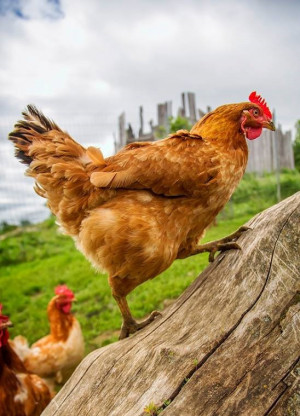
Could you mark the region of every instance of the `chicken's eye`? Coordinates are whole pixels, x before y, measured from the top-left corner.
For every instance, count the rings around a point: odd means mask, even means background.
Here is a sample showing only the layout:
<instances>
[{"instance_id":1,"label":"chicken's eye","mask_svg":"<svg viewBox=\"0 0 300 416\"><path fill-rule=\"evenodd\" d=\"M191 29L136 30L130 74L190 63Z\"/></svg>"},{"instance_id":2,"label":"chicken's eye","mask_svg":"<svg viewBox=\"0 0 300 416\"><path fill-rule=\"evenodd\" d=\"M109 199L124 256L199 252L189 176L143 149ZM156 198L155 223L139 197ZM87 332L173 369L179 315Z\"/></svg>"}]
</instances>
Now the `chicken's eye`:
<instances>
[{"instance_id":1,"label":"chicken's eye","mask_svg":"<svg viewBox=\"0 0 300 416\"><path fill-rule=\"evenodd\" d=\"M253 108L253 115L256 117L258 117L260 114L259 110L255 108L254 110Z\"/></svg>"}]
</instances>

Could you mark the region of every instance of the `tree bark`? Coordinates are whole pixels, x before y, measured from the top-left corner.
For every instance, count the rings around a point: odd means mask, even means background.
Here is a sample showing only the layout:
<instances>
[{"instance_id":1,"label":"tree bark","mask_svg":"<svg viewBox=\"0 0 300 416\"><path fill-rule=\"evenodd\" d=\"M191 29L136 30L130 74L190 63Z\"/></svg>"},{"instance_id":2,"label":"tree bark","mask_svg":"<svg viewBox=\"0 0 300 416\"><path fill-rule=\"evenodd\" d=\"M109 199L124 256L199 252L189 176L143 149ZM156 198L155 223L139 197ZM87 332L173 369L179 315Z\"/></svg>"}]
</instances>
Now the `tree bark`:
<instances>
[{"instance_id":1,"label":"tree bark","mask_svg":"<svg viewBox=\"0 0 300 416\"><path fill-rule=\"evenodd\" d=\"M122 416L162 415L167 416L232 416L236 415L259 416L300 415L300 192L259 214L246 224L251 228L238 239L243 251L232 250L219 255L215 260L159 319L140 332L129 338L97 350L87 356L76 370L72 377L44 411L43 416L55 415Z\"/></svg>"}]
</instances>

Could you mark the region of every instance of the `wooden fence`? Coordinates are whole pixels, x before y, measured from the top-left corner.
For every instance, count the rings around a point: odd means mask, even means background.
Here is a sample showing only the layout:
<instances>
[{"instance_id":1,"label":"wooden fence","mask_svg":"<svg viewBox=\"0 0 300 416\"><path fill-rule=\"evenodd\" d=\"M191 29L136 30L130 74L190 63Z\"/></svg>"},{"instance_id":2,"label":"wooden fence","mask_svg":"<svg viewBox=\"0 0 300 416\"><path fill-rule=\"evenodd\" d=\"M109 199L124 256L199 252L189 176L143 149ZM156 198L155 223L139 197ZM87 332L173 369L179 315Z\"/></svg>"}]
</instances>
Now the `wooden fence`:
<instances>
[{"instance_id":1,"label":"wooden fence","mask_svg":"<svg viewBox=\"0 0 300 416\"><path fill-rule=\"evenodd\" d=\"M274 133L268 130L264 130L261 136L258 140L248 141L249 155L247 170L247 172L257 172L255 173L272 172L282 168L295 169L291 133L290 131L283 133L281 126L279 125Z\"/></svg>"}]
</instances>

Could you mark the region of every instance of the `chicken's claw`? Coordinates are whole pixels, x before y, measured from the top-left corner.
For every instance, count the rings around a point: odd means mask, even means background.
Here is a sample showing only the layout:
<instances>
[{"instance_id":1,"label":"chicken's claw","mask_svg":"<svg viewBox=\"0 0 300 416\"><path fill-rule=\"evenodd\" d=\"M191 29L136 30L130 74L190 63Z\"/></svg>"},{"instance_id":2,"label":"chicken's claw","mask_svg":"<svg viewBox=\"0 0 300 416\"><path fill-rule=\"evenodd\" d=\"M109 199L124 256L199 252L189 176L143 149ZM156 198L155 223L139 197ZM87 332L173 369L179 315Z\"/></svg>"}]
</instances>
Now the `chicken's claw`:
<instances>
[{"instance_id":1,"label":"chicken's claw","mask_svg":"<svg viewBox=\"0 0 300 416\"><path fill-rule=\"evenodd\" d=\"M241 226L238 230L228 236L221 239L198 246L196 250L190 254L193 255L205 252L209 252L209 262L213 262L215 259L215 255L218 251L223 252L221 251L226 251L232 249L236 249L241 250L241 247L235 241L246 231L252 229L247 226Z\"/></svg>"},{"instance_id":2,"label":"chicken's claw","mask_svg":"<svg viewBox=\"0 0 300 416\"><path fill-rule=\"evenodd\" d=\"M235 242L229 242L227 243L219 244L217 243L210 251L209 258L209 262L213 262L215 259L215 254L219 251L221 252L226 251L232 249L236 249L241 250L241 247Z\"/></svg>"},{"instance_id":3,"label":"chicken's claw","mask_svg":"<svg viewBox=\"0 0 300 416\"><path fill-rule=\"evenodd\" d=\"M251 228L247 226L241 226L240 228L233 233L227 236L220 240L217 240L221 243L225 243L235 241L246 231L251 230Z\"/></svg>"},{"instance_id":4,"label":"chicken's claw","mask_svg":"<svg viewBox=\"0 0 300 416\"><path fill-rule=\"evenodd\" d=\"M133 320L129 322L124 321L122 325L121 330L119 337L119 340L129 337L130 334L133 334L146 326L152 322L153 322L156 317L162 315L160 312L156 310L152 312L148 318L141 322L137 322Z\"/></svg>"}]
</instances>

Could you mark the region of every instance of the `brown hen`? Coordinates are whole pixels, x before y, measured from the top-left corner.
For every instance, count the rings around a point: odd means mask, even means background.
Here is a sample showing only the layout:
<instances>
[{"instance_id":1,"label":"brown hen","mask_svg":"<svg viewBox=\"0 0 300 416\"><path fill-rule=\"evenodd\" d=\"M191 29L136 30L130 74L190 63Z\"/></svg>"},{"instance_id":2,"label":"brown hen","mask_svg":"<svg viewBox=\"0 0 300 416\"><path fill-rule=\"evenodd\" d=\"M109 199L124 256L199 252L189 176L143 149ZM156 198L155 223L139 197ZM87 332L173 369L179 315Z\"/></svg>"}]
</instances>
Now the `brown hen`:
<instances>
[{"instance_id":1,"label":"brown hen","mask_svg":"<svg viewBox=\"0 0 300 416\"><path fill-rule=\"evenodd\" d=\"M39 416L51 399L51 395L47 385L39 376L29 373L24 366L23 362L13 350L8 342L9 336L7 328L12 325L7 316L2 315L2 305L0 305L0 416Z\"/></svg>"},{"instance_id":2,"label":"brown hen","mask_svg":"<svg viewBox=\"0 0 300 416\"><path fill-rule=\"evenodd\" d=\"M47 308L48 316L50 327L50 334L40 339L29 347L27 339L20 335L11 340L10 344L22 360L26 369L31 372L40 376L45 380L52 391L55 392L56 383L60 384L66 381L83 358L84 356L84 340L79 322L71 312L72 303L75 299L73 292L65 285L60 285L55 288L55 295L50 301Z\"/></svg>"},{"instance_id":3,"label":"brown hen","mask_svg":"<svg viewBox=\"0 0 300 416\"><path fill-rule=\"evenodd\" d=\"M240 230L228 238L201 246L199 242L205 231L229 199L243 175L247 164L248 152L245 138L254 139L260 135L264 127L274 130L270 112L264 100L253 92L249 98L251 102L223 105L199 120L190 131L182 130L160 141L129 144L114 156L104 159L100 150L93 148L85 149L34 107L29 105L27 112L23 113L25 120L18 122L9 137L15 144L17 157L30 166L26 173L36 179L36 193L48 199L48 205L65 232L73 237L77 246L95 266L108 272L110 285L123 317L120 339L142 328L154 319L158 314L155 310L146 321L138 323L133 319L125 297L137 286L167 269L175 259L187 257L208 250L212 261L215 251L239 247L234 241L244 229Z\"/></svg>"}]
</instances>

